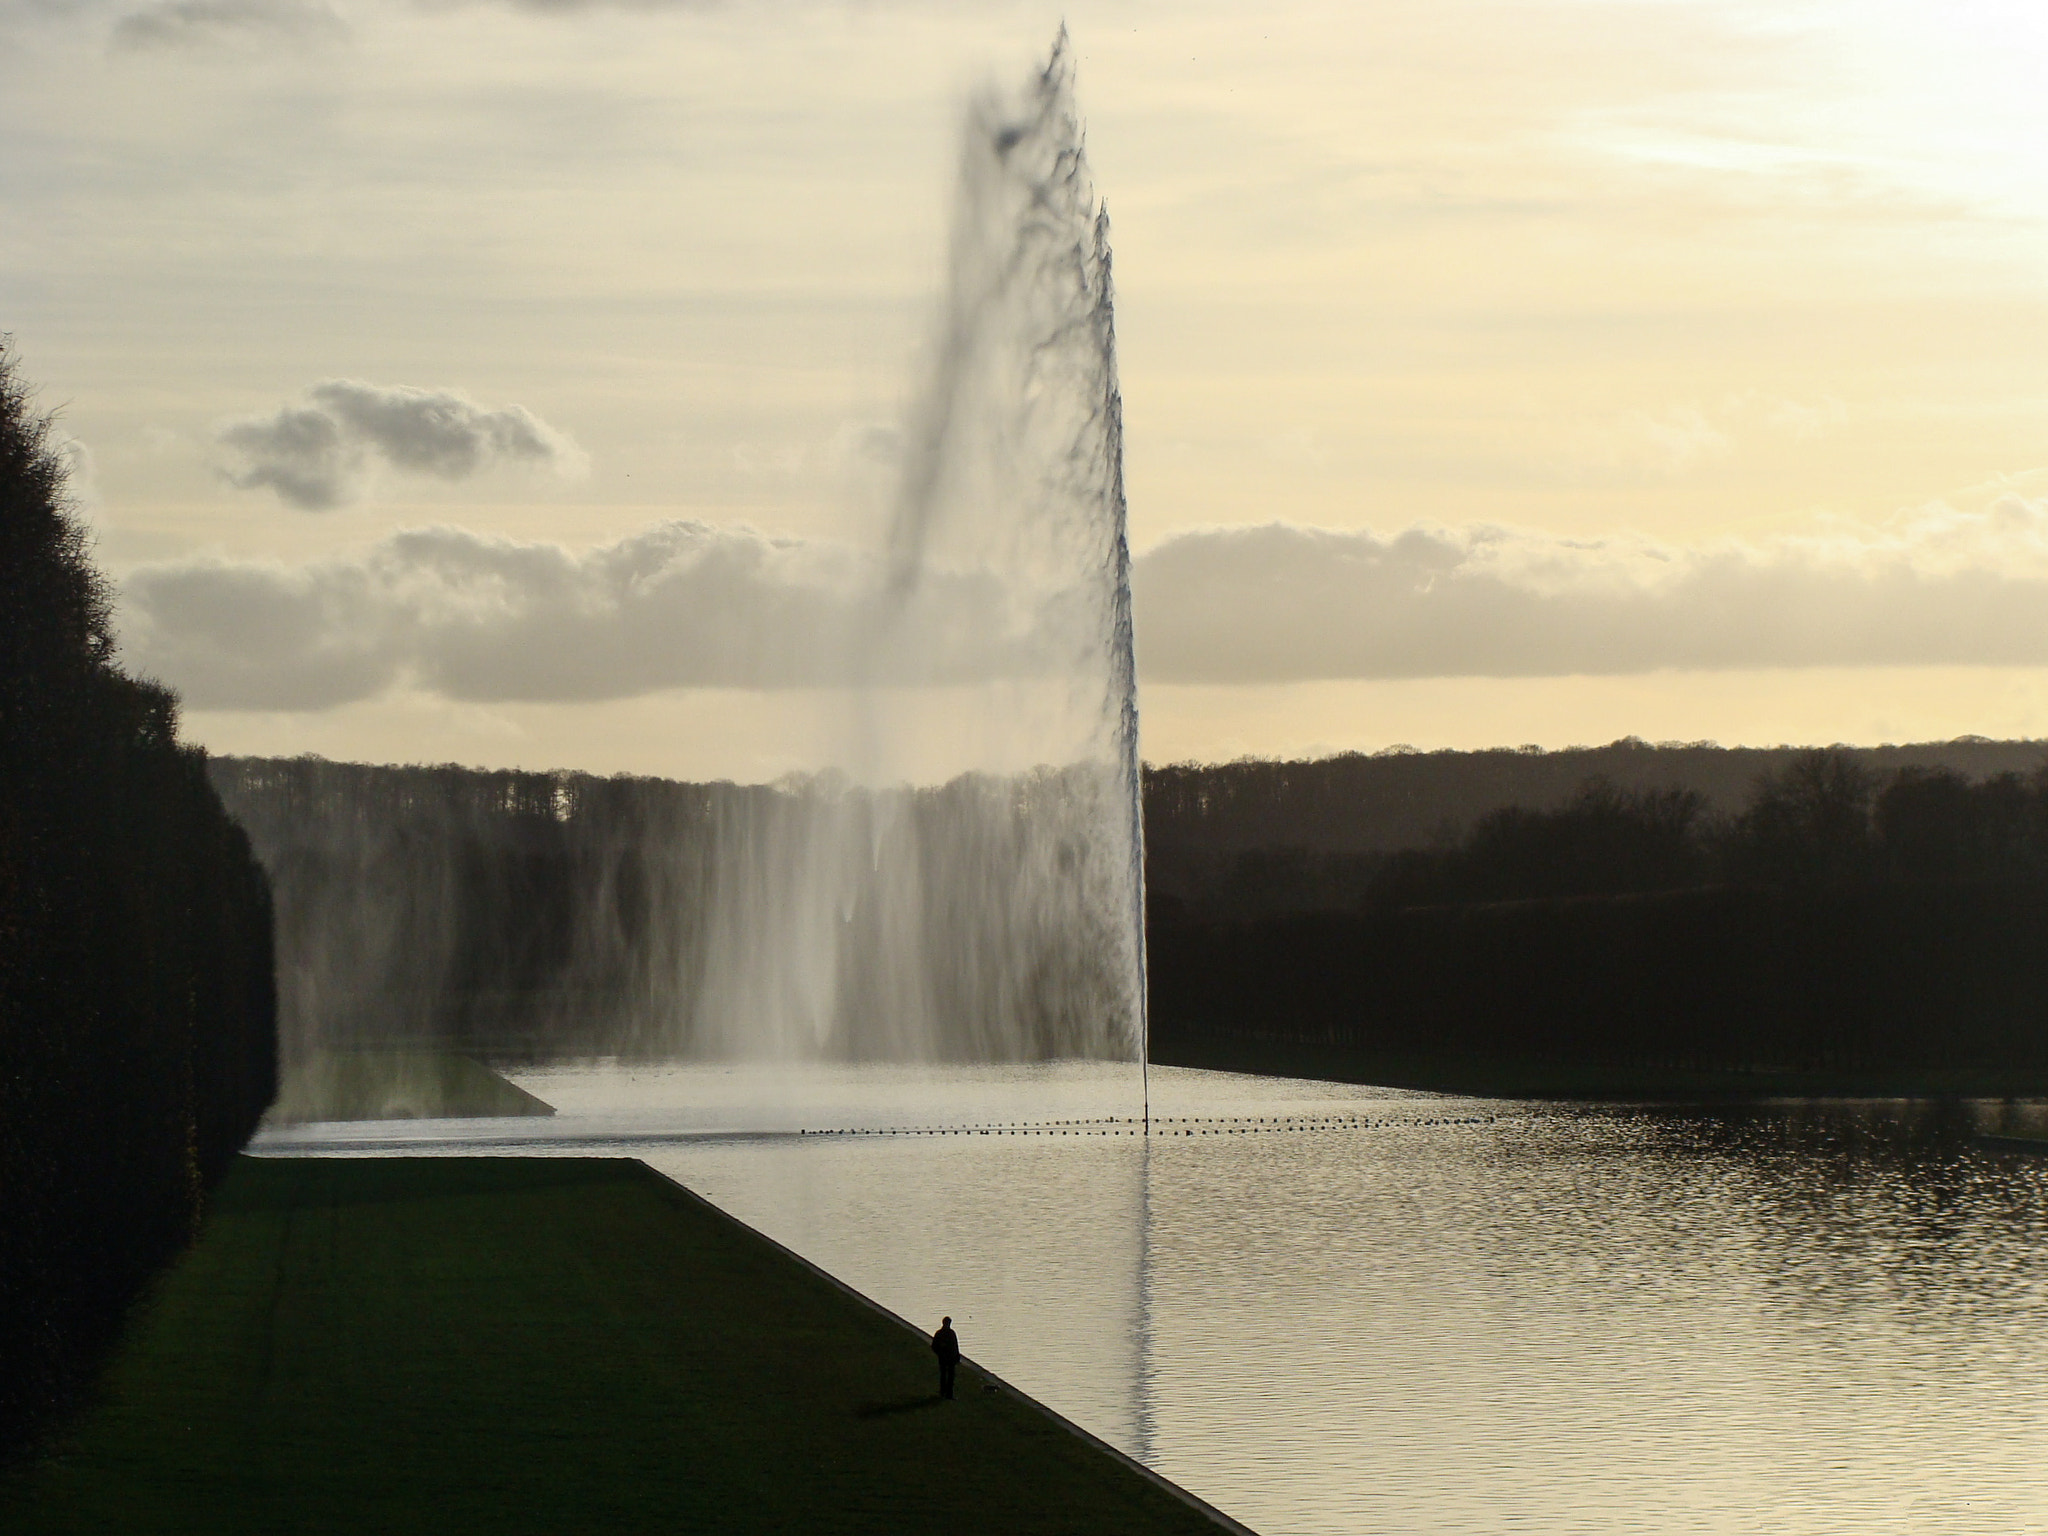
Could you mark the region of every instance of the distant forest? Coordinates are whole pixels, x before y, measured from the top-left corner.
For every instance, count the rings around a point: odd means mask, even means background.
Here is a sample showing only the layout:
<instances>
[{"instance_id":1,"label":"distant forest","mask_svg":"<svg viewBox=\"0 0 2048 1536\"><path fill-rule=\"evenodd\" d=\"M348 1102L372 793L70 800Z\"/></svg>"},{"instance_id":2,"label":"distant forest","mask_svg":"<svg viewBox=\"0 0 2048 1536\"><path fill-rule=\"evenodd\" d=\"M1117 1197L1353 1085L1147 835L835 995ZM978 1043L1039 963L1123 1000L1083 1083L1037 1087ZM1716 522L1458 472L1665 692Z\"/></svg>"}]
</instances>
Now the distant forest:
<instances>
[{"instance_id":1,"label":"distant forest","mask_svg":"<svg viewBox=\"0 0 2048 1536\"><path fill-rule=\"evenodd\" d=\"M195 1233L208 1196L254 1128L276 1088L270 894L247 840L208 784L202 754L179 743L172 695L114 666L109 590L88 559L88 536L66 500L63 462L0 337L0 1456L19 1448L77 1399L136 1295Z\"/></svg>"},{"instance_id":2,"label":"distant forest","mask_svg":"<svg viewBox=\"0 0 2048 1536\"><path fill-rule=\"evenodd\" d=\"M1545 751L1533 747L1423 752L1405 748L1300 761L1245 760L1224 764L1156 764L1145 769L1147 846L1168 851L1187 844L1221 852L1289 846L1336 852L1386 852L1429 844L1460 835L1483 815L1507 805L1546 810L1562 804L1594 778L1623 790L1684 789L1700 795L1711 814L1730 814L1748 803L1760 779L1782 772L1809 747L1726 748L1707 742L1653 744L1626 737L1609 745ZM1997 741L1967 736L1946 742L1836 748L1880 781L1905 768L1944 768L1973 781L2005 773L2032 774L2048 757L2048 740Z\"/></svg>"},{"instance_id":3,"label":"distant forest","mask_svg":"<svg viewBox=\"0 0 2048 1536\"><path fill-rule=\"evenodd\" d=\"M660 995L655 974L703 925L703 829L719 819L725 798L714 788L653 779L423 766L377 766L296 759L216 757L206 765L215 790L252 839L275 893L280 1046L287 1069L329 1046L430 1042L501 1057L548 1051L608 1053L611 1021Z\"/></svg>"},{"instance_id":4,"label":"distant forest","mask_svg":"<svg viewBox=\"0 0 2048 1536\"><path fill-rule=\"evenodd\" d=\"M1637 1084L1802 1078L1816 1090L1908 1072L2048 1070L2048 785L2044 744L1967 741L1892 748L1762 751L1635 744L1557 752L1430 753L1148 770L1146 786L1154 1053L1167 1060L1432 1082ZM430 1037L510 1056L659 1047L674 1035L635 1036L636 1019L677 1006L675 976L702 962L721 829L766 827L801 810L802 797L762 786L694 785L645 778L223 758L209 766L224 799L249 830L279 892L280 974L288 1043ZM938 809L960 786L923 793Z\"/></svg>"},{"instance_id":5,"label":"distant forest","mask_svg":"<svg viewBox=\"0 0 2048 1536\"><path fill-rule=\"evenodd\" d=\"M1348 755L1312 761L1152 767L1146 777L1147 878L1157 917L1217 919L1402 905L1641 891L1748 878L1761 870L1742 849L1771 834L1750 813L1767 783L1781 806L1814 752L1793 747L1724 749L1709 744L1651 745L1629 738L1600 748ZM1999 804L2010 804L2048 763L2048 742L1965 739L1941 743L1827 750L1826 758L1848 772L1835 791L1849 796L1861 839L1884 840L1893 819L1936 816L1959 785L1994 783ZM1955 829L1923 834L2017 847L2017 832ZM1870 812L1896 783L1900 789L1873 825ZM1887 858L1922 858L1893 847ZM1776 844L1765 860L1790 856Z\"/></svg>"},{"instance_id":6,"label":"distant forest","mask_svg":"<svg viewBox=\"0 0 2048 1536\"><path fill-rule=\"evenodd\" d=\"M2007 1092L2048 1088L2048 782L2040 745L1963 742L1940 747L1782 752L1733 805L1694 785L1637 773L1630 788L1596 773L1552 806L1501 805L1421 846L1356 852L1317 844L1205 850L1197 837L1159 851L1169 874L1150 893L1154 1059L1503 1092ZM1665 754L1625 744L1607 753L1633 768ZM1720 766L1697 749L1682 749L1694 765ZM1226 813L1245 816L1242 781Z\"/></svg>"}]
</instances>

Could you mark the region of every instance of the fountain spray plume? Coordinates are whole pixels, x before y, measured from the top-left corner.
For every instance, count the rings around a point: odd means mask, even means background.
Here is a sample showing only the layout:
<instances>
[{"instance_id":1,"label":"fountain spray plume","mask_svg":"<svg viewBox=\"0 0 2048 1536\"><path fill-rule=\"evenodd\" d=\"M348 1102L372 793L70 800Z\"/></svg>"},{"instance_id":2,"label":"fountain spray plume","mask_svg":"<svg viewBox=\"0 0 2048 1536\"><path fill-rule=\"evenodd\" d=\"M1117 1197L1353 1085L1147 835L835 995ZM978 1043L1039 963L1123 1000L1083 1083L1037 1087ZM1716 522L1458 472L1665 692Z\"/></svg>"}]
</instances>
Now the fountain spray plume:
<instances>
[{"instance_id":1,"label":"fountain spray plume","mask_svg":"<svg viewBox=\"0 0 2048 1536\"><path fill-rule=\"evenodd\" d=\"M528 1053L771 1060L1011 1062L1072 1058L1142 1061L1147 1053L1138 733L1108 226L1090 184L1065 32L1021 93L983 92L967 110L946 281L924 386L907 421L900 483L873 563L855 591L845 733L832 771L770 788L293 764L218 765L224 793L250 828L278 891L287 1038L299 1056L379 1030L415 1041L517 1038ZM930 716L942 700L954 760L979 766L943 785L883 783L887 719L909 696Z\"/></svg>"},{"instance_id":2,"label":"fountain spray plume","mask_svg":"<svg viewBox=\"0 0 2048 1536\"><path fill-rule=\"evenodd\" d=\"M707 953L707 1025L732 1053L867 1059L1026 1060L1060 1057L1145 1058L1142 862L1136 710L1108 230L1090 183L1065 31L1044 66L1017 95L983 92L968 106L942 303L925 384L911 413L871 619L854 637L855 706L846 766L860 782L878 761L887 689L954 682L960 655L934 652L931 625L912 622L936 575L973 580L988 597L955 651L999 659L953 714L966 756L1014 732L1021 711L1036 721L1035 769L970 775L940 789L860 789L813 780L800 839L774 856L791 878L766 878L759 850L736 848L718 863L736 890L728 941Z\"/></svg>"},{"instance_id":3,"label":"fountain spray plume","mask_svg":"<svg viewBox=\"0 0 2048 1536\"><path fill-rule=\"evenodd\" d=\"M1110 903L1129 924L1118 968L1125 977L1124 1053L1147 1060L1141 784L1123 454L1108 213L1095 197L1075 100L1070 41L1063 25L1045 64L1016 99L984 91L968 109L949 257L948 287L927 388L909 425L901 486L889 532L886 625L906 610L931 564L959 559L1000 574L1012 596L1009 627L1040 640L1040 664L1070 690L1067 741L1083 763L1110 773L1107 813L1083 834L1119 855Z\"/></svg>"}]
</instances>

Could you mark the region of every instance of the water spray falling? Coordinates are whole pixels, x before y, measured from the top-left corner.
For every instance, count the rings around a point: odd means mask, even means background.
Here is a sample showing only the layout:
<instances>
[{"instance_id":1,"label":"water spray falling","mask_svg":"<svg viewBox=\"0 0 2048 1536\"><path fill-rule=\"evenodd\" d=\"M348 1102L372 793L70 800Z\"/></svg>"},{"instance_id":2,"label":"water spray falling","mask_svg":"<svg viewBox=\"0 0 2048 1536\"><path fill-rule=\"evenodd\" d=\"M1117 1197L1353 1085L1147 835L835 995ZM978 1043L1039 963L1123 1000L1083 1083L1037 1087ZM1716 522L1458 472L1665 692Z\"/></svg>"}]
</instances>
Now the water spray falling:
<instances>
[{"instance_id":1,"label":"water spray falling","mask_svg":"<svg viewBox=\"0 0 2048 1536\"><path fill-rule=\"evenodd\" d=\"M975 539L1014 576L1026 570L1045 581L1044 606L1070 612L1072 654L1049 659L1071 677L1085 721L1084 752L1115 770L1122 825L1094 828L1096 837L1120 852L1128 921L1128 1030L1141 1063L1149 1059L1145 989L1142 793L1109 216L1095 198L1075 101L1069 39L1063 25L1045 65L1016 104L984 96L969 114L955 223L944 339L908 465L891 541L895 587L912 585L939 538L957 531Z\"/></svg>"},{"instance_id":2,"label":"water spray falling","mask_svg":"<svg viewBox=\"0 0 2048 1536\"><path fill-rule=\"evenodd\" d=\"M859 638L868 678L940 680L954 657L904 654L909 637L933 633L912 619L933 575L981 577L990 598L967 645L1006 664L960 712L960 730L1007 728L1023 695L1043 717L1040 768L1025 779L953 791L976 808L937 826L908 794L838 797L808 831L810 899L791 902L772 947L740 943L727 954L775 966L799 956L812 990L799 1018L734 1002L786 1052L1010 1060L1069 1055L1146 1058L1139 755L1108 221L1089 178L1065 32L1018 97L984 93L967 113L944 300L927 383L911 414L872 627ZM849 766L859 776L873 755L880 682L863 689ZM876 943L847 944L864 909ZM1033 802L1022 826L1000 808Z\"/></svg>"},{"instance_id":3,"label":"water spray falling","mask_svg":"<svg viewBox=\"0 0 2048 1536\"><path fill-rule=\"evenodd\" d=\"M830 772L768 788L292 764L216 765L223 793L249 828L277 886L286 1055L382 1036L549 1053L709 1059L1000 1062L1080 1058L1143 1062L1147 1048L1138 730L1108 220L1093 196L1064 32L1022 93L980 95L967 110L945 289L926 379L906 422L900 482L874 556L848 592L846 727ZM886 783L888 720L909 695L928 719L943 699L953 759L987 766L940 786Z\"/></svg>"}]
</instances>

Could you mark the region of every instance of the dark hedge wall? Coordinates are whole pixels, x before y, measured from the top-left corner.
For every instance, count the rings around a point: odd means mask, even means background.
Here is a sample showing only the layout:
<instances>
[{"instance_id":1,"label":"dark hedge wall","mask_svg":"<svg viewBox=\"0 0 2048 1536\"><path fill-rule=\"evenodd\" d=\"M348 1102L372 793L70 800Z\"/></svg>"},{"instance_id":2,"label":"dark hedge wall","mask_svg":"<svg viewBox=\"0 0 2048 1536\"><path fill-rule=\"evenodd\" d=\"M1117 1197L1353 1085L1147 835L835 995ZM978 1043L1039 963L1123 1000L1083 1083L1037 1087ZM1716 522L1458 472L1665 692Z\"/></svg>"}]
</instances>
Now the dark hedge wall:
<instances>
[{"instance_id":1,"label":"dark hedge wall","mask_svg":"<svg viewBox=\"0 0 2048 1536\"><path fill-rule=\"evenodd\" d=\"M275 1017L269 889L247 843L207 782L203 754L177 743L175 701L164 689L124 676L113 664L107 594L65 497L63 466L0 345L0 1453L17 1449L77 1397L143 1286L194 1234L208 1191L222 1176L275 1093Z\"/></svg>"}]
</instances>

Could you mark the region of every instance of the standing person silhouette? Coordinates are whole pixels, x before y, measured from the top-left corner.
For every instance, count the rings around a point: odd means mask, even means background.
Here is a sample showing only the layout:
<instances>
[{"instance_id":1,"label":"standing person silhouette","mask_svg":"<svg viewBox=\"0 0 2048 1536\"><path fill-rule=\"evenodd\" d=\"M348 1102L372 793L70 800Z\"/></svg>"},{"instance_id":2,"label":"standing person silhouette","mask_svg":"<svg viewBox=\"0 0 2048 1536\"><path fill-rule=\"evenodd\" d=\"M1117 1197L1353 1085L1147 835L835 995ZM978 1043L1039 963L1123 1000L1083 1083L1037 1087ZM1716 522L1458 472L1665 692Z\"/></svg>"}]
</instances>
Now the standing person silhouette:
<instances>
[{"instance_id":1,"label":"standing person silhouette","mask_svg":"<svg viewBox=\"0 0 2048 1536\"><path fill-rule=\"evenodd\" d=\"M939 1362L939 1392L942 1399L954 1399L955 1375L961 1352L958 1339L949 1316L942 1319L942 1325L932 1338L931 1347Z\"/></svg>"}]
</instances>

